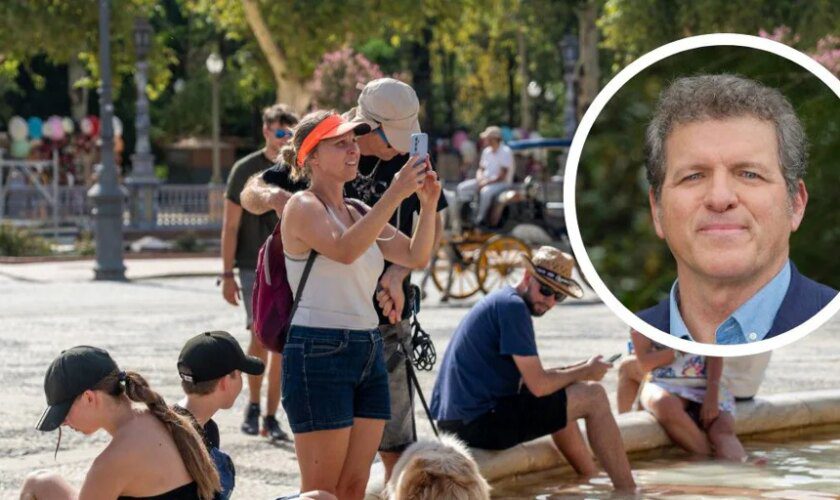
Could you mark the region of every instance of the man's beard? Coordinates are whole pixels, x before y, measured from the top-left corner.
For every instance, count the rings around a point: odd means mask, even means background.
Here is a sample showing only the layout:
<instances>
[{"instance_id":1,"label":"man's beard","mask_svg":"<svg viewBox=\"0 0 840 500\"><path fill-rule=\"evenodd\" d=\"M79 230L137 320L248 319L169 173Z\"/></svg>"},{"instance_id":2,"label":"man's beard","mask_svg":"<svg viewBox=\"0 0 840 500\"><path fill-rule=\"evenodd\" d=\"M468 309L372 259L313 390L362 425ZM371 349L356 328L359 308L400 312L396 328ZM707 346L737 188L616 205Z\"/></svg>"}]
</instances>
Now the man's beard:
<instances>
[{"instance_id":1,"label":"man's beard","mask_svg":"<svg viewBox=\"0 0 840 500\"><path fill-rule=\"evenodd\" d=\"M526 293L521 295L529 310L531 315L535 317L540 317L544 315L548 311L546 310L541 312L536 310L536 305Z\"/></svg>"}]
</instances>

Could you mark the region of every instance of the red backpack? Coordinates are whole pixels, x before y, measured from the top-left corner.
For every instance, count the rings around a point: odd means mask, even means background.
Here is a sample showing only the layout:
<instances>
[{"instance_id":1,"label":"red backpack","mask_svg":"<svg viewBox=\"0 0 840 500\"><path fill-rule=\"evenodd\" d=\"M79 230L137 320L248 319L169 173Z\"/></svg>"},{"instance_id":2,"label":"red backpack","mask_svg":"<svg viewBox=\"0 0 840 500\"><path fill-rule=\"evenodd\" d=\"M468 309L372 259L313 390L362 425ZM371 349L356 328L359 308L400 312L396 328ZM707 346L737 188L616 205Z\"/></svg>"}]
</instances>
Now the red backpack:
<instances>
[{"instance_id":1,"label":"red backpack","mask_svg":"<svg viewBox=\"0 0 840 500\"><path fill-rule=\"evenodd\" d=\"M294 300L287 276L282 240L280 232L281 224L279 220L272 233L260 248L258 255L252 301L253 321L252 330L265 348L278 353L283 353L291 320L297 307L305 284L317 254L313 249L307 260Z\"/></svg>"},{"instance_id":2,"label":"red backpack","mask_svg":"<svg viewBox=\"0 0 840 500\"><path fill-rule=\"evenodd\" d=\"M253 331L265 348L282 354L287 339L288 331L306 282L318 253L313 249L308 258L299 284L293 298L287 275L281 235L281 220L276 225L272 233L260 248L258 255L252 299ZM367 211L366 207L356 200L347 198L346 202L357 209L363 217Z\"/></svg>"}]
</instances>

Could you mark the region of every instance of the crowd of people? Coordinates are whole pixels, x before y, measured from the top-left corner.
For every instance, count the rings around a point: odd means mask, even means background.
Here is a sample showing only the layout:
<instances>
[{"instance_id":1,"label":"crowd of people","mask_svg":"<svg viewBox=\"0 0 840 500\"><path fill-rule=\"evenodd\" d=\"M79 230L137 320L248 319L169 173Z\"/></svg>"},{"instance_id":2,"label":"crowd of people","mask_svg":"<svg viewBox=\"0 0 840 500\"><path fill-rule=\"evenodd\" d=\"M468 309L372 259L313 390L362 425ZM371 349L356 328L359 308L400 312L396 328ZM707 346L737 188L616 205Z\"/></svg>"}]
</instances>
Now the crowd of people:
<instances>
[{"instance_id":1,"label":"crowd of people","mask_svg":"<svg viewBox=\"0 0 840 500\"><path fill-rule=\"evenodd\" d=\"M54 473L35 473L24 484L22 498L151 498L162 499L229 498L236 484L232 458L222 451L214 414L233 405L247 375L249 399L241 431L294 442L301 482L299 498L363 499L377 452L384 466L387 494L394 498L489 498L489 489L467 447L500 450L547 435L577 473L586 478L605 471L617 490L634 492L636 486L617 424L601 381L613 364L598 355L569 366L545 367L539 355L533 321L566 299L580 299L585 293L573 276L574 257L547 245L522 258L523 276L516 285L495 290L476 303L461 320L442 359L428 410L443 434L440 440L417 440L412 383L411 271L425 267L439 242L446 201L429 158L408 157L410 135L419 131L417 96L408 84L384 77L366 85L355 108L343 114L321 109L299 118L279 104L263 113L265 147L235 164L228 181L222 238L222 295L229 304L245 304L248 329L252 329L251 299L257 250L279 221L286 272L296 300L283 353L267 352L253 332L246 354L230 333L214 331L198 334L185 344L176 366L186 398L168 406L137 372L122 371L106 351L84 345L64 351L48 368L44 384L48 406L36 428L44 432L67 426L88 435L103 428L113 439L92 465L79 492ZM735 400L755 396L770 354L730 361L675 351L631 331L634 354L623 361L619 371L619 412L632 410L637 401L657 419L674 442L694 454L744 462L746 454L734 431ZM651 203L659 232L669 234L668 243L680 243L670 190L689 188L701 194L703 178L713 178L697 209L716 222L739 211L737 188L701 161L682 163L675 178L668 158L666 171L652 174ZM716 338L685 303L698 296L693 287L711 286L713 270L704 270L682 246L673 250L681 271L670 301L670 333L710 343ZM689 126L765 117L767 106L736 108L731 116L720 110L718 99L737 100L728 93L760 94L764 91L735 80L713 78L699 83L710 87L708 104L692 115L670 117L662 141L668 142ZM513 166L496 127L482 134L488 140L477 179L461 186L458 192L478 194L508 182ZM833 294L797 274L785 258L767 259L770 279L779 274L806 293L811 309ZM728 303L729 313L750 342L753 335L773 336L773 321L739 314L736 303ZM788 216L798 224L807 198L800 172L791 189ZM685 110L669 101L687 85L697 101L697 81L676 80L660 107ZM790 308L784 293L762 298L761 316ZM640 313L648 322L665 330L659 307ZM281 399L293 438L281 429L276 414ZM776 179L770 171L741 160L738 168L758 169L765 178ZM268 399L264 413L260 401L263 374L267 377ZM668 155L679 155L681 143L669 143ZM738 170L734 184L754 182ZM584 421L588 440L584 440L578 421ZM480 200L479 218L489 201ZM789 237L790 230L770 236Z\"/></svg>"}]
</instances>

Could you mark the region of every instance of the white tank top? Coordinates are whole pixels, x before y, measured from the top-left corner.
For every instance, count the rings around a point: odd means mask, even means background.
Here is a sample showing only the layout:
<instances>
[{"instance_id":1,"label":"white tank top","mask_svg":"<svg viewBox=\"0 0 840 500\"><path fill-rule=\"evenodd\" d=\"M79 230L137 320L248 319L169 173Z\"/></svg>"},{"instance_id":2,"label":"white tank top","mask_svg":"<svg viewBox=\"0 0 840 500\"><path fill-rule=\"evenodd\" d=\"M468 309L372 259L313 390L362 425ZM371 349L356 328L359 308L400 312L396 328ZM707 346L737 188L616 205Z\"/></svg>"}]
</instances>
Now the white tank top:
<instances>
[{"instance_id":1,"label":"white tank top","mask_svg":"<svg viewBox=\"0 0 840 500\"><path fill-rule=\"evenodd\" d=\"M375 290L384 266L384 257L375 241L366 251L351 264L342 264L323 255L317 255L304 288L300 302L291 323L292 325L325 328L364 330L377 328L379 321L373 303ZM309 254L294 254L286 253L285 258L288 280L293 293L296 293ZM347 227L327 208L329 214L342 230L346 231Z\"/></svg>"}]
</instances>

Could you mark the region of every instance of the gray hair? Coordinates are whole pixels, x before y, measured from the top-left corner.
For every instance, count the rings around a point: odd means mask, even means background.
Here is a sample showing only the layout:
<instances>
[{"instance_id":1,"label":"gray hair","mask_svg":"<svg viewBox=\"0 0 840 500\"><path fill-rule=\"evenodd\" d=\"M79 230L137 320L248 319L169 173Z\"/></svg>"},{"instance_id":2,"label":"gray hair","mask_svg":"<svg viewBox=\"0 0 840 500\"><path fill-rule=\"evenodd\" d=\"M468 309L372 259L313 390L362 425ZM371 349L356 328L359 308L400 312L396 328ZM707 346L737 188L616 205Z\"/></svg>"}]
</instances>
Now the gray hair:
<instances>
[{"instance_id":1,"label":"gray hair","mask_svg":"<svg viewBox=\"0 0 840 500\"><path fill-rule=\"evenodd\" d=\"M735 75L720 74L677 78L661 94L652 119L646 131L646 175L656 200L660 200L662 186L665 175L665 141L676 125L706 120L750 116L773 123L776 131L778 153L789 196L793 198L798 188L798 182L805 174L807 166L807 141L803 127L790 102L776 89L767 87L756 81Z\"/></svg>"}]
</instances>

